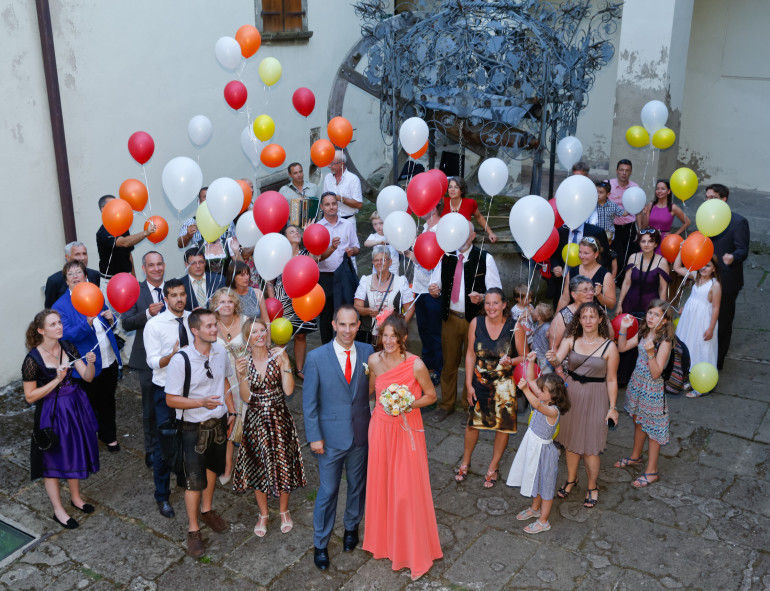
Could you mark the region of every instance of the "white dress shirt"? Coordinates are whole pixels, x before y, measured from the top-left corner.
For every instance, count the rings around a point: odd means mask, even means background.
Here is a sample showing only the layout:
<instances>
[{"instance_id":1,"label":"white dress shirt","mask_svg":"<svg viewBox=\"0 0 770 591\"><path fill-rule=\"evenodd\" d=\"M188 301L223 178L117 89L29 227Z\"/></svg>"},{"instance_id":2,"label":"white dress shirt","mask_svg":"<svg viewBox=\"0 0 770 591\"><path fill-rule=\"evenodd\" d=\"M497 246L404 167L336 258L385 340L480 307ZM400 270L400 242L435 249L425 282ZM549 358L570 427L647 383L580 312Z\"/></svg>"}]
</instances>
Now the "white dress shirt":
<instances>
[{"instance_id":1,"label":"white dress shirt","mask_svg":"<svg viewBox=\"0 0 770 591\"><path fill-rule=\"evenodd\" d=\"M168 309L150 319L145 326L143 336L148 365L153 371L152 381L155 385L163 387L166 383L166 367L160 368L160 359L172 352L179 338L179 324L175 316ZM187 318L191 312L183 311L184 325L188 335L188 342L193 343L193 336L189 329Z\"/></svg>"},{"instance_id":2,"label":"white dress shirt","mask_svg":"<svg viewBox=\"0 0 770 591\"><path fill-rule=\"evenodd\" d=\"M351 349L346 349L335 339L332 340L334 350L342 371L343 377L345 374L345 369L347 361L347 351L350 351L351 371L352 369L351 378L352 381L352 376L355 372L357 353L355 343L351 346Z\"/></svg>"},{"instance_id":3,"label":"white dress shirt","mask_svg":"<svg viewBox=\"0 0 770 591\"><path fill-rule=\"evenodd\" d=\"M341 197L352 199L360 203L363 201L361 185L359 178L348 170L344 170L338 183L333 173L328 173L324 179L323 192L332 192ZM359 210L349 206L340 201L338 205L338 216L346 218L350 216L354 216L351 220L355 220L355 216Z\"/></svg>"},{"instance_id":4,"label":"white dress shirt","mask_svg":"<svg viewBox=\"0 0 770 591\"><path fill-rule=\"evenodd\" d=\"M112 345L106 333L106 329L102 323L100 316L94 319L93 327L95 331L100 352L102 369L105 369L109 367L116 361L116 357L112 348Z\"/></svg>"},{"instance_id":5,"label":"white dress shirt","mask_svg":"<svg viewBox=\"0 0 770 591\"><path fill-rule=\"evenodd\" d=\"M340 242L334 252L327 258L318 262L320 272L334 272L342 263L345 251L349 247L360 248L360 246L354 224L349 220L343 219L338 215L336 224L332 224L323 216L318 223L326 227L330 234L332 240L336 237L340 237Z\"/></svg>"},{"instance_id":6,"label":"white dress shirt","mask_svg":"<svg viewBox=\"0 0 770 591\"><path fill-rule=\"evenodd\" d=\"M485 286L488 289L495 287L502 289L502 285L496 264L491 254L486 253L486 263ZM465 273L463 272L460 279L460 296L457 302L452 302L450 296L450 310L457 312L461 314L465 314L465 288L464 279ZM441 274L443 259L439 263L433 271L431 275L430 283L438 285L439 289L442 289ZM468 265L469 255L473 247L472 246L463 252L463 265ZM454 255L459 256L460 252L458 249Z\"/></svg>"},{"instance_id":7,"label":"white dress shirt","mask_svg":"<svg viewBox=\"0 0 770 591\"><path fill-rule=\"evenodd\" d=\"M159 295L155 287L147 281L147 286L151 294L152 299L154 303L165 303L164 299L163 292L165 281L162 281L158 288L161 290ZM148 308L145 312L145 314L148 321L152 317Z\"/></svg>"}]
</instances>

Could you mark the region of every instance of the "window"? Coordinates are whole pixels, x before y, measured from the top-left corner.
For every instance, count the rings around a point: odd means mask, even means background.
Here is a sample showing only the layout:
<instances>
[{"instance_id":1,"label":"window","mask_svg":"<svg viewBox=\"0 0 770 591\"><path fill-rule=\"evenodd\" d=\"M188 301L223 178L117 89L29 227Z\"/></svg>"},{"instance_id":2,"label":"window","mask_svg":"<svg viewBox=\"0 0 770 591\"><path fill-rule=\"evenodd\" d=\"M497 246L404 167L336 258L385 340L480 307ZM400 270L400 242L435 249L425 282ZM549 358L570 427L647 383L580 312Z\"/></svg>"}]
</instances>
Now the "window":
<instances>
[{"instance_id":1,"label":"window","mask_svg":"<svg viewBox=\"0 0 770 591\"><path fill-rule=\"evenodd\" d=\"M256 17L256 25L262 33L262 39L265 43L287 41L303 41L309 39L312 35L307 26L307 0L262 0L256 3L257 12Z\"/></svg>"}]
</instances>

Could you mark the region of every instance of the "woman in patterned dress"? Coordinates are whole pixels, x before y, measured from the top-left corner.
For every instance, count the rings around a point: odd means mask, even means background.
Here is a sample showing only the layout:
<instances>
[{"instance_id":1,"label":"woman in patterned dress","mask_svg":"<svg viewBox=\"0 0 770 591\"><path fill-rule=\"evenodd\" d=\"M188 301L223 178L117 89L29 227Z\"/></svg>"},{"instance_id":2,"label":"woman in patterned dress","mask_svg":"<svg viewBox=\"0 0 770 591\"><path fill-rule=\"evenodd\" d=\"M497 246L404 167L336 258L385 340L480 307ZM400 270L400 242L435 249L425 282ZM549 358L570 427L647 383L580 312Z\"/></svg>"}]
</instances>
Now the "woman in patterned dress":
<instances>
[{"instance_id":1,"label":"woman in patterned dress","mask_svg":"<svg viewBox=\"0 0 770 591\"><path fill-rule=\"evenodd\" d=\"M289 360L285 350L269 348L269 331L266 323L259 319L249 319L243 325L242 336L250 345L250 355L237 360L241 399L248 404L244 424L242 440L233 478L235 491L254 489L260 513L254 532L260 538L266 534L268 518L268 494L279 497L281 532L286 534L294 527L288 508L290 492L298 487L307 485L296 426L285 400L285 396L291 395L294 388L294 380Z\"/></svg>"}]
</instances>

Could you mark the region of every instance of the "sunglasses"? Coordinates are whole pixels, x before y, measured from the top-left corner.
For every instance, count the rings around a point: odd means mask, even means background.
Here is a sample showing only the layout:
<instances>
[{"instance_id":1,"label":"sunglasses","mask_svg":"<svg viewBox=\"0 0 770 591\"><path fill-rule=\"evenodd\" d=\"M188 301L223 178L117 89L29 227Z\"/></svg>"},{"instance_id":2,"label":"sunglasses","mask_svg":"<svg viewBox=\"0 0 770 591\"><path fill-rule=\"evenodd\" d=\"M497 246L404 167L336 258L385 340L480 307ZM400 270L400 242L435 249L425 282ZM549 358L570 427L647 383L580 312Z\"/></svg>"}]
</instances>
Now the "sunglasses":
<instances>
[{"instance_id":1,"label":"sunglasses","mask_svg":"<svg viewBox=\"0 0 770 591\"><path fill-rule=\"evenodd\" d=\"M583 242L591 244L598 247L598 243L596 239L592 237L583 237L580 242L583 243Z\"/></svg>"},{"instance_id":2,"label":"sunglasses","mask_svg":"<svg viewBox=\"0 0 770 591\"><path fill-rule=\"evenodd\" d=\"M639 233L641 235L650 235L654 234L658 232L658 230L650 228L651 229L640 230Z\"/></svg>"},{"instance_id":3,"label":"sunglasses","mask_svg":"<svg viewBox=\"0 0 770 591\"><path fill-rule=\"evenodd\" d=\"M206 371L207 378L212 379L213 381L214 377L210 367L208 359L204 361L204 367Z\"/></svg>"}]
</instances>

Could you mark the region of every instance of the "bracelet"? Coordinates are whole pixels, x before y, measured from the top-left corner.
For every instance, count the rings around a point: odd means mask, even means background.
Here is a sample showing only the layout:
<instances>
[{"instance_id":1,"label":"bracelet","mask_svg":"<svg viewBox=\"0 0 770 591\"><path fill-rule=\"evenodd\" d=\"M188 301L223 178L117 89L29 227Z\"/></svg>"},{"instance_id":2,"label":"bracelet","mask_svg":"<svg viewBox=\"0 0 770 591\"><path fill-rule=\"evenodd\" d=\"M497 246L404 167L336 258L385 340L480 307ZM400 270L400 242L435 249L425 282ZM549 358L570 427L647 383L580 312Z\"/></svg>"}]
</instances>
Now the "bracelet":
<instances>
[{"instance_id":1,"label":"bracelet","mask_svg":"<svg viewBox=\"0 0 770 591\"><path fill-rule=\"evenodd\" d=\"M237 416L237 413L233 412L228 412L227 415L229 417L233 417Z\"/></svg>"},{"instance_id":2,"label":"bracelet","mask_svg":"<svg viewBox=\"0 0 770 591\"><path fill-rule=\"evenodd\" d=\"M613 410L618 411L617 406L610 406L609 410Z\"/></svg>"},{"instance_id":3,"label":"bracelet","mask_svg":"<svg viewBox=\"0 0 770 591\"><path fill-rule=\"evenodd\" d=\"M293 373L292 370L283 369L284 373L287 373L291 374Z\"/></svg>"},{"instance_id":4,"label":"bracelet","mask_svg":"<svg viewBox=\"0 0 770 591\"><path fill-rule=\"evenodd\" d=\"M627 333L620 332L619 335L620 336L626 337L626 335Z\"/></svg>"}]
</instances>

